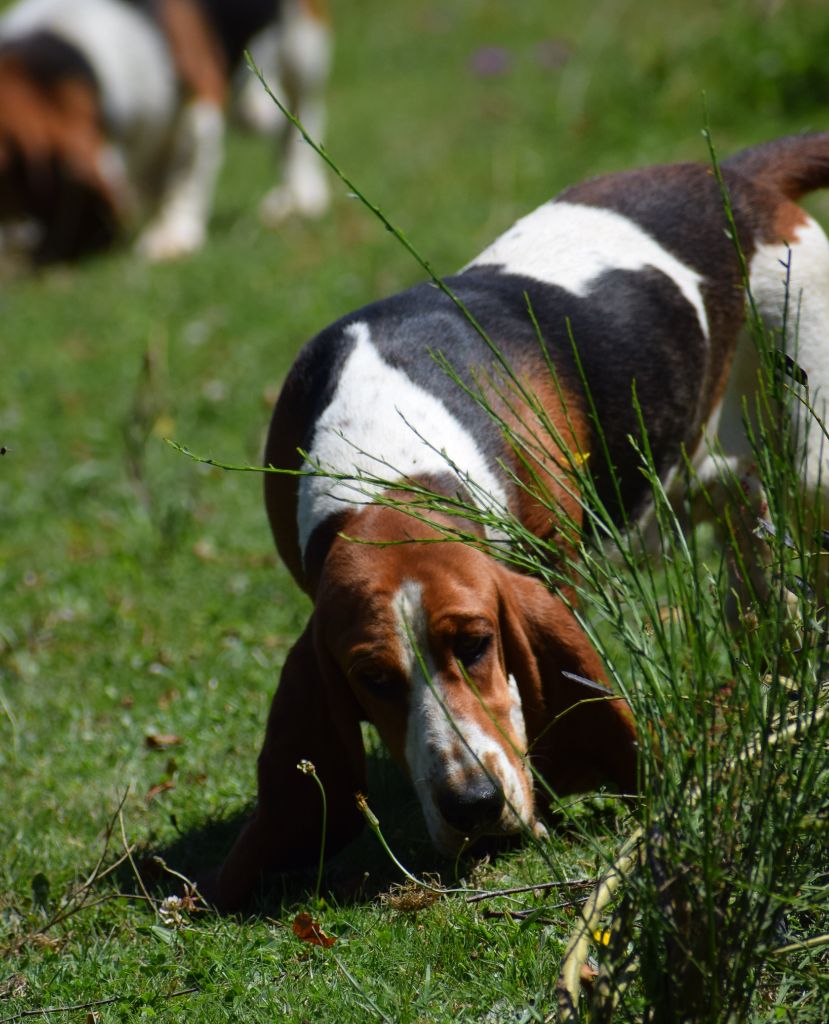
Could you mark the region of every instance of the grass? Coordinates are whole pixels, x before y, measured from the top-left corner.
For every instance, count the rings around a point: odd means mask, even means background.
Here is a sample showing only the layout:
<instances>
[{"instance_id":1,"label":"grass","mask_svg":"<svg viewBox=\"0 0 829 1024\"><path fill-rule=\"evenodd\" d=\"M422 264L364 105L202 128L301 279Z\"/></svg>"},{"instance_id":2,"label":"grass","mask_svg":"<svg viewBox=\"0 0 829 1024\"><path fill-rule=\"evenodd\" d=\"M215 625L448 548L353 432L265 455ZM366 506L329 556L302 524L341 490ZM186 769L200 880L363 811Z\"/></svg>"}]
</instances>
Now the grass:
<instances>
[{"instance_id":1,"label":"grass","mask_svg":"<svg viewBox=\"0 0 829 1024\"><path fill-rule=\"evenodd\" d=\"M147 905L127 863L92 887L89 906L42 932L102 853L105 833L121 801L125 835L154 898L174 889L152 856L185 873L222 855L254 793L254 760L279 668L309 609L272 552L257 477L197 467L162 444L166 434L230 462L257 462L272 401L300 343L337 316L421 278L421 271L365 211L339 191L331 216L268 236L257 225L254 208L272 173L262 140L234 136L218 197L210 246L195 259L165 267L143 267L123 251L86 264L3 282L0 300L3 359L0 377L0 464L0 949L0 1020L43 1008L117 1000L56 1019L142 1020L505 1021L543 1019L574 915L580 888L471 903L456 895L411 915L373 898L401 878L369 833L325 871L323 907L313 907L316 872L267 882L251 914L238 920L196 916L179 929L165 924ZM362 189L400 224L440 274L454 271L515 218L568 183L591 174L654 161L707 158L700 131L704 90L720 151L801 129L823 127L829 17L818 2L661 5L632 0L553 10L540 0L510 6L479 0L411 5L368 1L357 10L336 5L337 48L328 149ZM626 827L611 801L598 796L579 803L544 852L518 849L488 865L460 864L458 874L490 888L594 876L613 854ZM451 883L456 866L437 862L425 838L414 798L379 750L373 760L372 805L394 850L414 872L437 870ZM816 955L766 979L745 1020L826 1020ZM300 944L289 927L298 909L313 909L338 942L328 950ZM508 61L502 75L474 72L476 53L494 44ZM117 821L104 864L124 853ZM539 911L518 921L504 909ZM179 741L148 747L152 735ZM811 207L829 214L826 196Z\"/></svg>"}]
</instances>

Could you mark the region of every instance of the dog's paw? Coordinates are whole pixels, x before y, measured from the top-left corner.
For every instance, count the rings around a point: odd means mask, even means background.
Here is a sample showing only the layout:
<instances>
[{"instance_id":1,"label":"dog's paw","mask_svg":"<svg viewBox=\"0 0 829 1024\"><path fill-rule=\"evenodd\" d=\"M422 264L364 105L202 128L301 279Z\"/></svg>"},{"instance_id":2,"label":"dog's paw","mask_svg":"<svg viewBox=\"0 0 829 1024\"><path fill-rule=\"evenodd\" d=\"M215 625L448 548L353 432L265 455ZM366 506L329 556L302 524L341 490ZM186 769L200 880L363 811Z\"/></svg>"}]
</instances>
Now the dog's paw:
<instances>
[{"instance_id":1,"label":"dog's paw","mask_svg":"<svg viewBox=\"0 0 829 1024\"><path fill-rule=\"evenodd\" d=\"M237 913L243 910L249 901L251 885L248 880L240 883L234 878L228 878L220 866L214 869L203 872L197 875L195 882L198 895L205 907L222 914L230 914Z\"/></svg>"},{"instance_id":2,"label":"dog's paw","mask_svg":"<svg viewBox=\"0 0 829 1024\"><path fill-rule=\"evenodd\" d=\"M205 871L197 875L195 879L195 888L199 898L200 898L205 906L218 909L220 901L219 882L219 867L214 869Z\"/></svg>"},{"instance_id":3,"label":"dog's paw","mask_svg":"<svg viewBox=\"0 0 829 1024\"><path fill-rule=\"evenodd\" d=\"M141 257L149 262L161 262L185 257L196 252L204 245L206 234L204 225L193 221L178 220L174 221L167 220L152 224L142 233L136 244L136 251Z\"/></svg>"},{"instance_id":4,"label":"dog's paw","mask_svg":"<svg viewBox=\"0 0 829 1024\"><path fill-rule=\"evenodd\" d=\"M326 212L330 203L330 191L326 181L322 175L305 175L300 181L280 185L270 190L265 196L260 205L260 218L265 227L272 229L280 227L286 219L296 215L310 219L318 218Z\"/></svg>"}]
</instances>

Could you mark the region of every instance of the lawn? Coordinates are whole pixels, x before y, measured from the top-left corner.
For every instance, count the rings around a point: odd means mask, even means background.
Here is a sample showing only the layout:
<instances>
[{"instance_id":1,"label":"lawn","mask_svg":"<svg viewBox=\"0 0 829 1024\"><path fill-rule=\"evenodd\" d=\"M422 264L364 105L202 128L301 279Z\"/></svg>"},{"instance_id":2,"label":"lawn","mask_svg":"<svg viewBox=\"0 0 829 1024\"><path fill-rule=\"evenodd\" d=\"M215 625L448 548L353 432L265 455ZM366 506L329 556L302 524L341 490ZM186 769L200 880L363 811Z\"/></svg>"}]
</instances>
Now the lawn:
<instances>
[{"instance_id":1,"label":"lawn","mask_svg":"<svg viewBox=\"0 0 829 1024\"><path fill-rule=\"evenodd\" d=\"M109 1021L511 1022L541 1020L554 1008L553 985L583 886L474 902L461 892L408 912L388 889L404 879L370 833L327 867L320 904L314 896L315 872L267 880L245 916L192 915L180 923L158 915L156 902L179 885L167 868L188 875L221 859L253 799L255 759L279 669L309 610L274 552L261 500L261 478L197 465L163 443L170 436L201 454L236 463L256 463L278 387L301 344L334 318L424 277L397 241L334 180L334 208L320 223L291 222L276 235L259 228L255 207L274 173L265 141L233 133L206 250L189 260L150 268L124 250L84 263L0 282L0 888L0 1022L29 1018L37 1008L78 1007L47 1019ZM360 188L400 226L440 274L453 272L516 218L569 183L598 173L655 162L708 158L701 130L707 121L721 154L772 136L827 127L829 14L821 0L650 3L630 0L556 6L547 0L334 3L336 47L327 149ZM442 863L430 849L413 794L378 748L372 760L372 801L392 849L413 871L439 873L444 884L487 889L592 878L633 826L608 797L586 798L542 847L505 854L490 862ZM751 1021L829 1019L829 995L811 966L760 986ZM328 949L300 942L290 927L297 912L311 910L337 942ZM132 858L80 891L83 881L121 859L128 849ZM829 225L829 195L808 204ZM637 1019L643 1008L634 995L619 1019Z\"/></svg>"}]
</instances>

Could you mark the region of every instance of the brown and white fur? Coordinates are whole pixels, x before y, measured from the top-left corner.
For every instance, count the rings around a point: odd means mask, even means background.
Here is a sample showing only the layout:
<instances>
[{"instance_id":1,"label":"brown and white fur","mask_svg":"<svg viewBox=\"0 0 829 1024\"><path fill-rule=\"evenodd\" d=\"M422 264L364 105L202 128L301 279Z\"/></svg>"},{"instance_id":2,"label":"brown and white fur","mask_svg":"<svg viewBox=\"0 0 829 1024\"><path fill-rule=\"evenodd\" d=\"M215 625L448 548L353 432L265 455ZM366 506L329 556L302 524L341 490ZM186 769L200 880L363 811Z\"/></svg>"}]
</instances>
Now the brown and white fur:
<instances>
[{"instance_id":1,"label":"brown and white fur","mask_svg":"<svg viewBox=\"0 0 829 1024\"><path fill-rule=\"evenodd\" d=\"M487 553L500 538L469 522L479 545L445 540L441 513L413 515L385 505L382 480L399 480L399 501L419 485L480 505L506 509L542 539L557 541L562 519L581 519L565 455L548 436L530 475L495 423L433 359L440 350L469 389L481 385L519 431L534 417L496 392L492 353L454 303L428 283L345 316L306 345L288 376L274 413L266 453L267 464L309 475L271 474L265 478L266 507L280 554L315 606L310 621L286 659L260 755L258 808L216 877L212 896L225 908L239 904L264 868L288 868L316 857L320 837L319 803L296 766L302 758L312 761L328 794L328 851L342 846L361 825L353 795L367 784L360 721L371 720L417 790L429 832L439 849L452 853L468 838L536 830L540 813L528 764L560 794L610 781L626 793L636 789L636 735L627 704L580 680L604 683L604 668L566 600ZM741 421L741 402L756 387L757 354L745 330L745 293L717 182L708 166L682 163L610 175L571 188L517 223L447 284L487 332L522 383L540 400L568 449L589 454L599 494L623 525L648 519L648 490L628 435L638 436L633 384L659 472L669 486L683 449L691 452L701 481L712 488L726 471L742 479L752 515L763 514L763 498ZM808 376L812 401L825 413L829 391L829 243L819 226L792 200L829 182L829 133L783 139L740 153L722 166L756 304L771 329L781 328L787 272L791 299L799 308L798 364ZM820 438L812 431L803 463L804 483L829 506L829 475ZM571 330L621 486L614 491L572 355ZM762 563L762 543L748 525L745 547ZM527 308L528 298L547 352L543 352ZM556 367L559 387L553 386L548 360Z\"/></svg>"},{"instance_id":2,"label":"brown and white fur","mask_svg":"<svg viewBox=\"0 0 829 1024\"><path fill-rule=\"evenodd\" d=\"M194 253L205 241L216 179L222 162L225 114L232 74L251 40L262 48L262 72L317 138L324 130L323 94L330 61L330 32L322 0L98 0L20 0L0 17L0 228L13 235L21 227L36 261L71 259L104 246L136 224L143 226L136 247L150 261ZM271 227L293 213L316 217L328 207L328 184L313 152L285 127L281 181L264 197L260 214Z\"/></svg>"}]
</instances>

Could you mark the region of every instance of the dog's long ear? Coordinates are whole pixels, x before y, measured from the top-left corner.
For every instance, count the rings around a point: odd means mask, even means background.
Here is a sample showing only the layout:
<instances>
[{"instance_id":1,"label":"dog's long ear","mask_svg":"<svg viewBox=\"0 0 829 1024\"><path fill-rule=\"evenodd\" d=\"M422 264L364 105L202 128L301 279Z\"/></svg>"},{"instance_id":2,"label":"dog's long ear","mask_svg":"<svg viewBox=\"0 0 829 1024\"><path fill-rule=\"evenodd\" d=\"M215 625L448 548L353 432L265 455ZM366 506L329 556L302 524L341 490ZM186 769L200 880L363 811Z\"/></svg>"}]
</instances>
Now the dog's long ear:
<instances>
[{"instance_id":1,"label":"dog's long ear","mask_svg":"<svg viewBox=\"0 0 829 1024\"><path fill-rule=\"evenodd\" d=\"M322 798L313 780L296 767L303 761L311 761L325 790L327 805L326 854L333 853L356 835L363 821L355 801L355 793L365 789L365 760L358 705L334 665L317 651L313 615L305 631L288 654L270 711L264 743L258 761L258 804L253 818L247 823L221 868L209 897L221 909L231 910L242 903L264 869L285 870L314 862L319 854L322 824Z\"/></svg>"},{"instance_id":2,"label":"dog's long ear","mask_svg":"<svg viewBox=\"0 0 829 1024\"><path fill-rule=\"evenodd\" d=\"M57 84L53 92L49 114L50 161L53 178L51 201L54 207L43 219L44 235L36 253L36 259L41 262L79 258L108 247L116 238L120 221L125 212L124 198L103 170L104 155L106 150L97 97L87 83L67 77Z\"/></svg>"},{"instance_id":3,"label":"dog's long ear","mask_svg":"<svg viewBox=\"0 0 829 1024\"><path fill-rule=\"evenodd\" d=\"M602 663L581 626L562 598L550 592L539 582L499 567L500 621L506 669L515 677L521 693L532 763L558 794L588 790L605 780L613 782L624 792L635 792L637 780L637 756L636 731L627 702L604 691L605 675Z\"/></svg>"}]
</instances>

